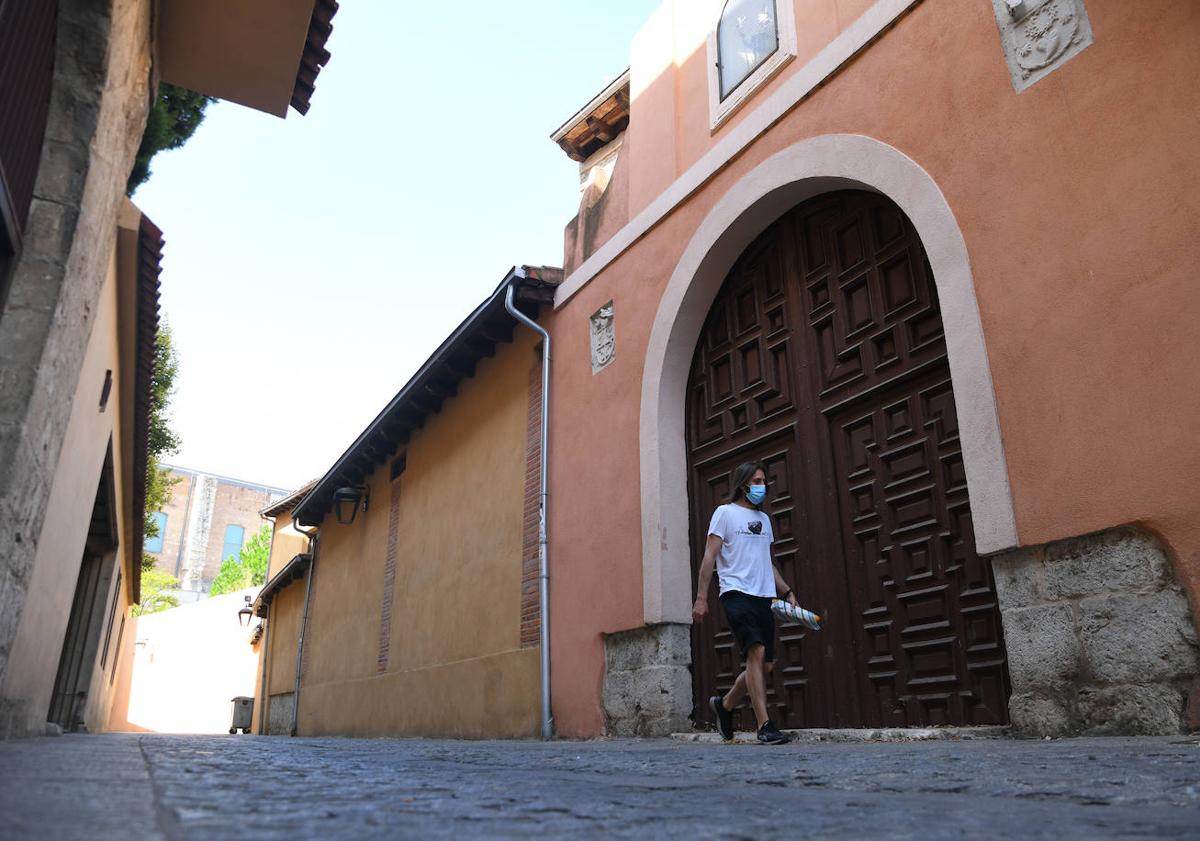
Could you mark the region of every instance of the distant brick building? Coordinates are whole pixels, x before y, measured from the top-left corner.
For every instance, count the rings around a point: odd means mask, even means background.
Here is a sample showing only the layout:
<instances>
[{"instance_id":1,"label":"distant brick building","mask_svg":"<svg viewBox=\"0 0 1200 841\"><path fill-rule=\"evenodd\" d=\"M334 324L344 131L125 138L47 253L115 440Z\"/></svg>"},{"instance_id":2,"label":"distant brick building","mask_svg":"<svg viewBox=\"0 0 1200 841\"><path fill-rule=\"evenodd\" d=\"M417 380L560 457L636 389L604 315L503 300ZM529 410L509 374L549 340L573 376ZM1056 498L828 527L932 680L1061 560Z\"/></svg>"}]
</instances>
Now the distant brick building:
<instances>
[{"instance_id":1,"label":"distant brick building","mask_svg":"<svg viewBox=\"0 0 1200 841\"><path fill-rule=\"evenodd\" d=\"M164 510L155 514L160 526L159 536L146 541L145 551L158 558L158 567L179 579L184 601L194 601L207 593L225 558L238 553L244 543L263 526L259 510L287 494L288 490L172 466L171 475L178 480L171 499Z\"/></svg>"}]
</instances>

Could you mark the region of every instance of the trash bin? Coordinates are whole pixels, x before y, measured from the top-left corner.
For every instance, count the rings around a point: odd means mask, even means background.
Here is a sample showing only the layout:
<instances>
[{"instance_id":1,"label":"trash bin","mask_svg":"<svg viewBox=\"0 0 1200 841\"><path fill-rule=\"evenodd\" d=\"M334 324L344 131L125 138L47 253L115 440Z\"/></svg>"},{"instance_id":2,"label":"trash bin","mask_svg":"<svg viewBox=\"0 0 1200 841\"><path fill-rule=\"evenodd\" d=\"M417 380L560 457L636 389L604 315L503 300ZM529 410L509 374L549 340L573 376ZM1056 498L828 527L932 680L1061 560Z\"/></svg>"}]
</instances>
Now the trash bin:
<instances>
[{"instance_id":1,"label":"trash bin","mask_svg":"<svg viewBox=\"0 0 1200 841\"><path fill-rule=\"evenodd\" d=\"M250 697L239 696L232 698L232 718L229 733L234 735L240 729L243 734L249 734L252 723L253 703L254 699Z\"/></svg>"}]
</instances>

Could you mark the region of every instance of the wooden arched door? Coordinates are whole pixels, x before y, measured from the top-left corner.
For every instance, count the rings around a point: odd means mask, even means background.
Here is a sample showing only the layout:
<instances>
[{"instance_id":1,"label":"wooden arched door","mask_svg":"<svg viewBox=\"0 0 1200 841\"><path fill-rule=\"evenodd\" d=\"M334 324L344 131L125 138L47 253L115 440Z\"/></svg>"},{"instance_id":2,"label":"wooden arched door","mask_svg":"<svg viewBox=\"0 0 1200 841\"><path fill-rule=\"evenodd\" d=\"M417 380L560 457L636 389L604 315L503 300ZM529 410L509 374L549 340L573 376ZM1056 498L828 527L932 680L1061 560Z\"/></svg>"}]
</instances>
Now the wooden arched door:
<instances>
[{"instance_id":1,"label":"wooden arched door","mask_svg":"<svg viewBox=\"0 0 1200 841\"><path fill-rule=\"evenodd\" d=\"M793 727L856 727L996 724L1006 722L1009 688L1001 626L990 565L977 557L938 296L924 250L911 224L894 202L874 193L846 191L815 197L780 218L740 255L714 302L695 351L688 389L687 428L693 578L698 567L711 511L728 498L730 473L738 463L759 458L768 464L776 563L805 606L830 616L821 632L779 625L776 671L769 683L769 705L777 725ZM717 603L715 577L709 595L714 609L692 635L696 719L708 721L707 696L727 690L740 668L740 654ZM743 707L740 726L750 729L753 716Z\"/></svg>"}]
</instances>

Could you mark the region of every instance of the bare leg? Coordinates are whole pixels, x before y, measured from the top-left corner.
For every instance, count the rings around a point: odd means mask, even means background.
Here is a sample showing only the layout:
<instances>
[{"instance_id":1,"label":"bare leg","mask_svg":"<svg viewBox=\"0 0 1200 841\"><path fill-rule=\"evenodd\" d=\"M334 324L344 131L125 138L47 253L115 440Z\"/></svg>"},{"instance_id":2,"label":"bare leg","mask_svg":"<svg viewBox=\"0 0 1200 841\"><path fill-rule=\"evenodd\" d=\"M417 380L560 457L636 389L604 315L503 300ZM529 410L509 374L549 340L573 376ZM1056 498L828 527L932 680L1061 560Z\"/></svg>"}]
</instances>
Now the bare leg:
<instances>
[{"instance_id":1,"label":"bare leg","mask_svg":"<svg viewBox=\"0 0 1200 841\"><path fill-rule=\"evenodd\" d=\"M757 721L759 728L768 721L766 706L766 685L764 665L765 650L761 643L752 646L747 654L747 663L745 671L746 679L746 686Z\"/></svg>"},{"instance_id":2,"label":"bare leg","mask_svg":"<svg viewBox=\"0 0 1200 841\"><path fill-rule=\"evenodd\" d=\"M745 668L738 676L730 690L723 698L723 704L726 710L732 711L745 697L747 693L747 685L746 687L747 673ZM763 667L765 675L769 676L772 674L774 662L766 662Z\"/></svg>"},{"instance_id":3,"label":"bare leg","mask_svg":"<svg viewBox=\"0 0 1200 841\"><path fill-rule=\"evenodd\" d=\"M724 696L723 703L726 710L732 711L741 701L746 696L746 672L744 669L738 676L728 693Z\"/></svg>"}]
</instances>

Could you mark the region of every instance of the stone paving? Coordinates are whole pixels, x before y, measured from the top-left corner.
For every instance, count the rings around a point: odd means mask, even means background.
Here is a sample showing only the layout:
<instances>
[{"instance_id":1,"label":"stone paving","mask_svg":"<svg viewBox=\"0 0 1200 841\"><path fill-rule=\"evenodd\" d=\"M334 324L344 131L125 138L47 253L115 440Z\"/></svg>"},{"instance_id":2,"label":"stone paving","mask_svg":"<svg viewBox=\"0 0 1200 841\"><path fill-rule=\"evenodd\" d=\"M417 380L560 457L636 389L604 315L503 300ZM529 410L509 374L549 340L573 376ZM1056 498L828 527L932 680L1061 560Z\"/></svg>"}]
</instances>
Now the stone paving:
<instances>
[{"instance_id":1,"label":"stone paving","mask_svg":"<svg viewBox=\"0 0 1200 841\"><path fill-rule=\"evenodd\" d=\"M940 839L945 838L1200 838L1200 737L1079 739L1058 741L960 740L877 743L804 743L776 747L655 740L516 742L105 734L0 742L0 839L142 838L187 839L409 838L650 837L655 839L838 838Z\"/></svg>"}]
</instances>

